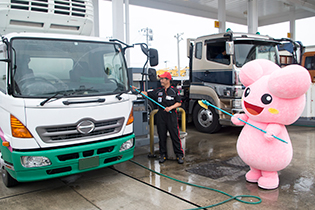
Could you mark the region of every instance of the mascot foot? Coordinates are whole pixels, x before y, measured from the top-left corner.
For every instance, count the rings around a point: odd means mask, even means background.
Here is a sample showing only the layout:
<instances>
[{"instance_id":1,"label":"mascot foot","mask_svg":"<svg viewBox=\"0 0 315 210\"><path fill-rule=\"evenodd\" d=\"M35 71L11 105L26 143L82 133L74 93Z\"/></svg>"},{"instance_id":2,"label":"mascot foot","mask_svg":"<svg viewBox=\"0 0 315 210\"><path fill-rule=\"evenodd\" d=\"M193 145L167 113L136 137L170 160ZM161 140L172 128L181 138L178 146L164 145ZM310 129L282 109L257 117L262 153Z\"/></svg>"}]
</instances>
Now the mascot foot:
<instances>
[{"instance_id":1,"label":"mascot foot","mask_svg":"<svg viewBox=\"0 0 315 210\"><path fill-rule=\"evenodd\" d=\"M271 190L269 189L274 189L278 188L279 182L279 178L277 172L262 172L262 176L263 175L258 181L258 186L261 188Z\"/></svg>"},{"instance_id":2,"label":"mascot foot","mask_svg":"<svg viewBox=\"0 0 315 210\"><path fill-rule=\"evenodd\" d=\"M262 176L261 171L253 168L251 168L251 170L246 173L246 177L245 175L247 181L253 183L257 183L260 177Z\"/></svg>"}]
</instances>

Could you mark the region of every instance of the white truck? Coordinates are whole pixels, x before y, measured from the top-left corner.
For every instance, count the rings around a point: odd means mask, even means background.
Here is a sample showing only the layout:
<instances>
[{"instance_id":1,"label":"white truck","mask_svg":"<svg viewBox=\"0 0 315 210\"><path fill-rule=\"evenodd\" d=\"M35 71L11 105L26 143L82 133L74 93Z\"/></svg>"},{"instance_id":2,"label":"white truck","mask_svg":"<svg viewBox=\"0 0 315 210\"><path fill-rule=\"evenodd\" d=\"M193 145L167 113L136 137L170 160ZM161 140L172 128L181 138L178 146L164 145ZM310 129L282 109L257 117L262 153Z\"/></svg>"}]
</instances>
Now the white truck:
<instances>
[{"instance_id":1,"label":"white truck","mask_svg":"<svg viewBox=\"0 0 315 210\"><path fill-rule=\"evenodd\" d=\"M59 177L101 168L128 160L133 157L135 138L133 127L133 101L136 97L131 94L129 77L124 55L125 49L131 46L124 46L116 41L105 41L104 39L88 36L91 32L93 21L93 8L91 0L31 0L25 1L6 0L0 2L0 30L2 34L0 44L0 164L4 184L10 188L18 183Z\"/></svg>"},{"instance_id":2,"label":"white truck","mask_svg":"<svg viewBox=\"0 0 315 210\"><path fill-rule=\"evenodd\" d=\"M242 112L241 103L241 98L244 88L239 80L238 75L241 67L249 61L256 59L267 59L279 64L279 58L277 46L279 42L270 37L257 34L237 33L228 30L228 32L204 36L187 40L187 52L190 62L189 81L185 81L183 87L183 107L188 115L188 120L192 120L199 131L203 132L212 133L218 131L222 125L231 125L230 116L209 106L207 110L198 105L198 100L205 99L217 107L233 114Z\"/></svg>"}]
</instances>

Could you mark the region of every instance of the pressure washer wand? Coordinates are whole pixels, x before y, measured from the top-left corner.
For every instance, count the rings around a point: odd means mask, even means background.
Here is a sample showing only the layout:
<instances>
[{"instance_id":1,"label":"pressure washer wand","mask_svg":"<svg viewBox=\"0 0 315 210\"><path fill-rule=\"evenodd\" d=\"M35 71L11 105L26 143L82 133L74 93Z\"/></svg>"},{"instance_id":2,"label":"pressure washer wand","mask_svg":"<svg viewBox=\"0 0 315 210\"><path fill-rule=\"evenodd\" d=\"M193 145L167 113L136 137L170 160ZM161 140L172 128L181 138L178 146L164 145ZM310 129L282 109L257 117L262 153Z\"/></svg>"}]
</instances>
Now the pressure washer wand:
<instances>
[{"instance_id":1,"label":"pressure washer wand","mask_svg":"<svg viewBox=\"0 0 315 210\"><path fill-rule=\"evenodd\" d=\"M203 106L201 107L206 108L202 105L204 104L204 105L208 106L212 106L212 107L217 109L232 117L233 117L233 115L219 108L205 100L199 100L198 102L200 106ZM263 133L267 133L268 132L255 126L239 118L237 119L239 120L263 132ZM289 143L284 140L274 135L271 135L275 138L287 144ZM203 104L201 104L202 102Z\"/></svg>"},{"instance_id":2,"label":"pressure washer wand","mask_svg":"<svg viewBox=\"0 0 315 210\"><path fill-rule=\"evenodd\" d=\"M158 103L154 100L142 93L137 89L135 89L138 93L142 95L156 104L162 108L165 109L165 107ZM173 113L171 111L168 112ZM131 86L130 86L131 88L133 87Z\"/></svg>"}]
</instances>

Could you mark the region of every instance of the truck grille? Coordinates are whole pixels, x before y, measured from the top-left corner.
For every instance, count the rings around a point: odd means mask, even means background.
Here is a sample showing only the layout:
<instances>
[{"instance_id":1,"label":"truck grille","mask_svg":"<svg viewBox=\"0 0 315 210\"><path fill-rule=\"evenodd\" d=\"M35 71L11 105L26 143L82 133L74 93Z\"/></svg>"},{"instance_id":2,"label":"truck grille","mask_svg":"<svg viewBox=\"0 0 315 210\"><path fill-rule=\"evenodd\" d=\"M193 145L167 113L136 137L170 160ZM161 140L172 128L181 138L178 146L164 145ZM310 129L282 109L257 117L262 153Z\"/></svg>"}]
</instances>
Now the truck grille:
<instances>
[{"instance_id":1,"label":"truck grille","mask_svg":"<svg viewBox=\"0 0 315 210\"><path fill-rule=\"evenodd\" d=\"M47 13L49 12L49 9L53 8L53 13L61 15L75 16L78 17L84 17L87 15L86 6L86 0L11 0L11 4L10 5L11 9L33 11ZM54 5L52 6L49 5Z\"/></svg>"},{"instance_id":2,"label":"truck grille","mask_svg":"<svg viewBox=\"0 0 315 210\"><path fill-rule=\"evenodd\" d=\"M97 121L89 119L87 120L94 123L94 128L91 132L87 133L81 133L77 127L77 125L86 120L82 120L77 123L73 124L55 126L39 127L36 128L37 133L44 142L49 143L62 142L66 141L81 140L93 137L97 137L109 135L117 133L121 130L124 122L124 118L116 118L118 119L113 119L102 121Z\"/></svg>"}]
</instances>

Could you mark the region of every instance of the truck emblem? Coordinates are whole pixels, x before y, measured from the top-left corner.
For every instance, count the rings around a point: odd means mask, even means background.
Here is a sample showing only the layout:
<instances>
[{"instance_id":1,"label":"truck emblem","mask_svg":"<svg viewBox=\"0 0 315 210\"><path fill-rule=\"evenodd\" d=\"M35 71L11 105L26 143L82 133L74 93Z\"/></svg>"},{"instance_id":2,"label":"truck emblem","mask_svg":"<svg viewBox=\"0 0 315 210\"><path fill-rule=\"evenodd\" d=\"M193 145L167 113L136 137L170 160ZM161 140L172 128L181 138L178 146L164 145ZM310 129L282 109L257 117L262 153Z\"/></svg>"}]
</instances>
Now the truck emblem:
<instances>
[{"instance_id":1,"label":"truck emblem","mask_svg":"<svg viewBox=\"0 0 315 210\"><path fill-rule=\"evenodd\" d=\"M91 121L89 120L85 120L81 122L77 125L77 128L78 132L82 133L83 134L87 134L91 133L94 129L95 128L95 124Z\"/></svg>"}]
</instances>

